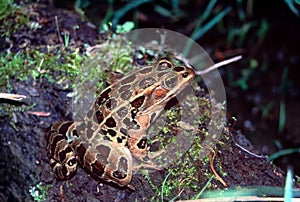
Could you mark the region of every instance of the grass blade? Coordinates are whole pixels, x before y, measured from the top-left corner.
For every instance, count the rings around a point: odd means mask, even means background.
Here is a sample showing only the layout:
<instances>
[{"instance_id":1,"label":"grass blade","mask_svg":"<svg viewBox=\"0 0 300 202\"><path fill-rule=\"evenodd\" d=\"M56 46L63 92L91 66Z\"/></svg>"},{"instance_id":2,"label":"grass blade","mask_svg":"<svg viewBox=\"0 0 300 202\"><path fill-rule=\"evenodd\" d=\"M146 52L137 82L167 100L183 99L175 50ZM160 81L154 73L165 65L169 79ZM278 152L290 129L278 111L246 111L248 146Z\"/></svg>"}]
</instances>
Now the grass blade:
<instances>
[{"instance_id":1,"label":"grass blade","mask_svg":"<svg viewBox=\"0 0 300 202\"><path fill-rule=\"evenodd\" d=\"M197 30L192 34L191 38L194 40L196 40L200 38L209 30L215 25L222 20L225 15L229 13L232 9L231 7L228 7L226 8L218 14L210 21L202 27Z\"/></svg>"},{"instance_id":2,"label":"grass blade","mask_svg":"<svg viewBox=\"0 0 300 202\"><path fill-rule=\"evenodd\" d=\"M282 156L288 155L294 153L300 153L300 148L291 148L287 149L284 149L277 152L276 152L268 157L269 161L272 161Z\"/></svg>"},{"instance_id":3,"label":"grass blade","mask_svg":"<svg viewBox=\"0 0 300 202\"><path fill-rule=\"evenodd\" d=\"M287 202L292 202L293 192L293 171L292 167L289 166L287 169L287 174L285 183L284 194L284 201Z\"/></svg>"},{"instance_id":4,"label":"grass blade","mask_svg":"<svg viewBox=\"0 0 300 202\"><path fill-rule=\"evenodd\" d=\"M119 21L126 13L135 8L143 4L153 1L154 0L136 0L132 1L120 9L115 12L114 14L114 18L112 20L112 25L115 26L117 25Z\"/></svg>"}]
</instances>

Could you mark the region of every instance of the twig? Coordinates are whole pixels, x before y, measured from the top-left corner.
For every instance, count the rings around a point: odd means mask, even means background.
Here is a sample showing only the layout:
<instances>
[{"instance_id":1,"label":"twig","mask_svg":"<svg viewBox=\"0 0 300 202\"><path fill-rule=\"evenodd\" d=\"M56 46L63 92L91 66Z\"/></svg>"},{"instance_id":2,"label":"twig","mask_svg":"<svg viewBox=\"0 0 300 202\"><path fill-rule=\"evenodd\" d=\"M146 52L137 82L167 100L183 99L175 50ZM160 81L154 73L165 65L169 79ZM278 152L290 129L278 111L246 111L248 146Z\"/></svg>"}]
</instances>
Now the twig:
<instances>
[{"instance_id":1,"label":"twig","mask_svg":"<svg viewBox=\"0 0 300 202\"><path fill-rule=\"evenodd\" d=\"M222 66L229 64L233 62L235 62L243 58L242 57L241 55L237 56L234 57L223 61L215 64L211 66L206 69L197 71L196 74L197 75L203 75L208 73Z\"/></svg>"},{"instance_id":2,"label":"twig","mask_svg":"<svg viewBox=\"0 0 300 202\"><path fill-rule=\"evenodd\" d=\"M60 29L59 28L57 16L55 16L55 22L58 34L59 39L61 44L64 45L63 41L60 34Z\"/></svg>"},{"instance_id":3,"label":"twig","mask_svg":"<svg viewBox=\"0 0 300 202\"><path fill-rule=\"evenodd\" d=\"M216 153L211 147L207 146L205 147L208 148L213 154L213 155L212 157L209 153L208 155L210 159L210 167L215 176L223 185L223 186L227 187L228 186L227 184L220 176L216 171L214 168L214 167L213 163L216 155Z\"/></svg>"},{"instance_id":4,"label":"twig","mask_svg":"<svg viewBox=\"0 0 300 202\"><path fill-rule=\"evenodd\" d=\"M26 98L26 96L24 95L14 94L4 93L0 93L0 98L5 99L13 100L16 101L20 101Z\"/></svg>"},{"instance_id":5,"label":"twig","mask_svg":"<svg viewBox=\"0 0 300 202\"><path fill-rule=\"evenodd\" d=\"M255 157L260 158L264 158L268 160L268 156L259 155L252 152L251 152L240 145L236 143L234 144L244 151L249 154Z\"/></svg>"}]
</instances>

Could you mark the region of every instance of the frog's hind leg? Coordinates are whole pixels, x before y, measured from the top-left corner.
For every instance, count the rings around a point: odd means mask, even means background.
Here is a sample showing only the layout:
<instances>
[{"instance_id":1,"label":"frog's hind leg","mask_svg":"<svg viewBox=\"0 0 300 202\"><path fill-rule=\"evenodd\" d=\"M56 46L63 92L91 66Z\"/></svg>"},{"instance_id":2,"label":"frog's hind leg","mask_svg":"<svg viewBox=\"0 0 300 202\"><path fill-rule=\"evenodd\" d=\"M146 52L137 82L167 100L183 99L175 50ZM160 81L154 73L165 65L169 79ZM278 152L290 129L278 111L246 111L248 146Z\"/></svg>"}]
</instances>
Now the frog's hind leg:
<instances>
[{"instance_id":1,"label":"frog's hind leg","mask_svg":"<svg viewBox=\"0 0 300 202\"><path fill-rule=\"evenodd\" d=\"M74 122L70 121L69 122L65 122L59 123L53 125L50 131L46 136L47 146L47 154L50 160L50 165L54 173L56 178L60 180L67 180L71 178L76 174L77 168L77 163L76 156L72 148L68 142L67 139L66 135L69 131L69 128L73 128L70 126L74 125Z\"/></svg>"},{"instance_id":2,"label":"frog's hind leg","mask_svg":"<svg viewBox=\"0 0 300 202\"><path fill-rule=\"evenodd\" d=\"M103 140L96 143L97 144L89 143L83 141L79 142L75 147L76 152L78 156L82 156L78 160L84 169L94 177L108 182L112 182L122 187L126 186L132 189L130 184L132 177L132 157L130 152L128 148L117 143L112 142L108 140Z\"/></svg>"}]
</instances>

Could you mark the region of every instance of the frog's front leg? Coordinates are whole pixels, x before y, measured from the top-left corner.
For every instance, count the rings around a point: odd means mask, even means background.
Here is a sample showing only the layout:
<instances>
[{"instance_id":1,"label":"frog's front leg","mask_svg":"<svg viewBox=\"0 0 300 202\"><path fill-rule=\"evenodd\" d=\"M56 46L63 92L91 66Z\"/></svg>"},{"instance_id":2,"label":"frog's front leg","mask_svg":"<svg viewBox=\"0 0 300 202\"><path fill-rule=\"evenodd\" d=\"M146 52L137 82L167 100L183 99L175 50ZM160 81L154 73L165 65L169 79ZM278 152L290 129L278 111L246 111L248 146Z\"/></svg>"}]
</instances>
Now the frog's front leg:
<instances>
[{"instance_id":1,"label":"frog's front leg","mask_svg":"<svg viewBox=\"0 0 300 202\"><path fill-rule=\"evenodd\" d=\"M128 147L132 155L137 161L134 169L145 168L153 169L157 170L161 170L162 168L159 164L154 162L154 160L164 152L164 150L162 150L155 152L149 152L149 148L147 142L146 131L142 130L131 130L133 131L128 131L129 133L128 143Z\"/></svg>"},{"instance_id":2,"label":"frog's front leg","mask_svg":"<svg viewBox=\"0 0 300 202\"><path fill-rule=\"evenodd\" d=\"M180 131L176 136L175 142L169 144L162 149L155 152L149 152L149 148L147 142L146 131L142 130L133 130L129 131L128 147L131 152L133 157L138 160L136 163L139 164L134 167L141 168L148 168L153 169L160 170L168 164L183 155L183 153L187 151L192 143L197 132L197 128L187 123L180 121L177 124L178 130Z\"/></svg>"}]
</instances>

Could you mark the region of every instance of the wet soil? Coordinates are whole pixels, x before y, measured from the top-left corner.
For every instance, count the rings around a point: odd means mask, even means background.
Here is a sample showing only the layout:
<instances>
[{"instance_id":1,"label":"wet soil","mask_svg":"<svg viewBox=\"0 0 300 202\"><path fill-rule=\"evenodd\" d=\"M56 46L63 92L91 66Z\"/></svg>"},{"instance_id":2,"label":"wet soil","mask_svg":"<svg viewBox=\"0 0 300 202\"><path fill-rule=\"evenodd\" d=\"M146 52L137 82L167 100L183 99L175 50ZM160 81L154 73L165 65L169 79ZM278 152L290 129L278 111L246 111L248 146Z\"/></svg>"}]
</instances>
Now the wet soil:
<instances>
[{"instance_id":1,"label":"wet soil","mask_svg":"<svg viewBox=\"0 0 300 202\"><path fill-rule=\"evenodd\" d=\"M50 116L38 116L30 114L26 111L17 111L9 115L1 112L0 129L0 177L0 201L33 201L28 190L40 182L50 186L47 190L47 201L148 201L155 193L148 181L141 174L134 175L132 183L135 187L135 191L119 188L103 182L98 183L80 169L74 178L69 181L56 181L49 165L49 160L46 154L45 133L54 122L71 119L70 98L66 96L73 89L64 89L58 84L52 84L45 78L37 81L32 79L23 82L11 80L12 93L27 95L27 99L22 103L0 100L0 104L7 107L14 106L33 106L30 111L50 112ZM216 146L217 156L215 162L215 168L222 168L223 173L228 173L222 177L229 187L256 185L284 186L285 172L271 163L265 158L258 158L242 150L236 143L255 153L260 153L244 136L229 124L229 132L223 135L220 140L221 144ZM56 16L61 30L70 33L71 42L82 47L84 43L96 44L101 37L96 28L81 18L76 12L47 6L32 5L26 8L32 13L31 18L42 23L42 28L37 30L27 29L22 29L15 32L10 40L2 41L1 51L5 51L8 47L12 45L11 51L16 52L21 48L34 48L48 44L53 45L61 43L57 35L57 29L54 16ZM161 170L150 175L152 180L160 189L168 170ZM196 162L199 167L198 179L206 179L204 173L211 168L200 165L202 161ZM189 198L197 194L191 190L185 190L179 198ZM217 179L213 179L211 188L225 188ZM208 182L204 180L197 186L202 187ZM80 26L74 35L74 25ZM166 197L164 201L170 201Z\"/></svg>"}]
</instances>

